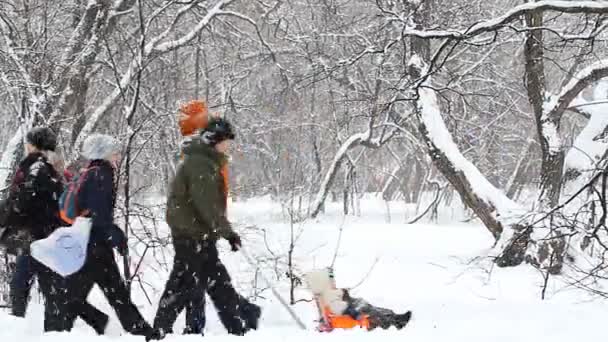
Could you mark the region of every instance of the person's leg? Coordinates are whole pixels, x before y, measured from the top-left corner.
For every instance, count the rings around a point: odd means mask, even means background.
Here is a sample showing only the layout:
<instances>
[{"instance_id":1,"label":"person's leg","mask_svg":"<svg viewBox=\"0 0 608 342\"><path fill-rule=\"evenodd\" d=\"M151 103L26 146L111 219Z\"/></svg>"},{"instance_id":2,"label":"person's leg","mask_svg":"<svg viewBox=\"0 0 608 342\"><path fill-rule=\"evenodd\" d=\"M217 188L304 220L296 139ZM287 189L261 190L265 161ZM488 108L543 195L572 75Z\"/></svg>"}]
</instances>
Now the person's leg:
<instances>
[{"instance_id":1,"label":"person's leg","mask_svg":"<svg viewBox=\"0 0 608 342\"><path fill-rule=\"evenodd\" d=\"M247 330L254 329L252 330L257 330L259 325L259 320L261 316L261 307L251 302L247 299L239 294L238 296L239 300L239 306L240 314L242 318L245 322Z\"/></svg>"},{"instance_id":2,"label":"person's leg","mask_svg":"<svg viewBox=\"0 0 608 342\"><path fill-rule=\"evenodd\" d=\"M122 326L126 331L134 335L140 335L147 336L152 332L152 328L145 320L137 308L132 302L129 291L122 278L111 249L105 246L96 246L94 253L94 260L96 271L92 274L96 282L100 287L108 301L115 311ZM84 309L83 305L80 309Z\"/></svg>"},{"instance_id":3,"label":"person's leg","mask_svg":"<svg viewBox=\"0 0 608 342\"><path fill-rule=\"evenodd\" d=\"M32 265L38 278L38 283L41 291L44 297L45 304L44 317L44 332L63 332L69 330L69 310L66 299L66 290L61 277L43 265L34 261L33 260Z\"/></svg>"},{"instance_id":4,"label":"person's leg","mask_svg":"<svg viewBox=\"0 0 608 342\"><path fill-rule=\"evenodd\" d=\"M74 314L81 318L85 323L93 328L98 335L103 335L107 326L109 321L109 317L103 312L98 309L87 301L85 301L80 303L76 306Z\"/></svg>"},{"instance_id":5,"label":"person's leg","mask_svg":"<svg viewBox=\"0 0 608 342\"><path fill-rule=\"evenodd\" d=\"M192 292L197 286L194 276L195 270L199 268L202 262L193 244L185 241L174 241L175 253L173 268L166 283L164 291L159 302L159 306L154 321L154 335L150 339L161 339L167 334L172 333L174 324L179 314L188 304L191 300ZM204 288L201 290L204 295Z\"/></svg>"},{"instance_id":6,"label":"person's leg","mask_svg":"<svg viewBox=\"0 0 608 342\"><path fill-rule=\"evenodd\" d=\"M206 317L205 308L206 304L205 291L193 291L190 300L186 304L185 311L186 309L186 326L183 332L184 335L192 334L196 334L200 335L204 334L204 330L206 323Z\"/></svg>"},{"instance_id":7,"label":"person's leg","mask_svg":"<svg viewBox=\"0 0 608 342\"><path fill-rule=\"evenodd\" d=\"M107 315L89 303L87 299L94 285L95 281L94 273L98 272L93 253L89 251L85 263L80 271L64 279L66 291L66 298L68 311L67 316L67 326L68 330L72 329L77 318L79 317L88 325L92 327L97 334L103 335L107 326L109 319Z\"/></svg>"},{"instance_id":8,"label":"person's leg","mask_svg":"<svg viewBox=\"0 0 608 342\"><path fill-rule=\"evenodd\" d=\"M408 312L402 315L397 314L392 310L380 307L374 306L360 298L353 298L353 305L359 313L369 316L370 324L370 328L373 329L379 327L386 329L392 326L394 326L401 330L409 321L411 317L411 312Z\"/></svg>"},{"instance_id":9,"label":"person's leg","mask_svg":"<svg viewBox=\"0 0 608 342\"><path fill-rule=\"evenodd\" d=\"M13 274L10 285L11 315L18 317L25 317L31 288L33 282L34 274L32 263L32 256L25 254L23 254L16 257L15 270Z\"/></svg>"},{"instance_id":10,"label":"person's leg","mask_svg":"<svg viewBox=\"0 0 608 342\"><path fill-rule=\"evenodd\" d=\"M258 322L261 315L261 307L249 302L247 299L240 295L232 285L230 276L224 264L218 258L214 271L209 274L209 280L208 293L214 304L217 300L221 301L223 296L236 296L238 303L238 311L241 318L246 323L246 330L252 329L256 330L258 326ZM227 322L231 322L231 311L222 310L218 310L218 314L222 323Z\"/></svg>"},{"instance_id":11,"label":"person's leg","mask_svg":"<svg viewBox=\"0 0 608 342\"><path fill-rule=\"evenodd\" d=\"M211 288L207 289L213 301L221 321L228 333L235 335L243 335L246 331L245 324L240 314L239 305L239 296L234 288L232 287L231 280L227 271L219 259L217 248L214 242L205 242L202 249L206 255L206 262L201 272L201 278L208 278L210 283L215 282Z\"/></svg>"}]
</instances>

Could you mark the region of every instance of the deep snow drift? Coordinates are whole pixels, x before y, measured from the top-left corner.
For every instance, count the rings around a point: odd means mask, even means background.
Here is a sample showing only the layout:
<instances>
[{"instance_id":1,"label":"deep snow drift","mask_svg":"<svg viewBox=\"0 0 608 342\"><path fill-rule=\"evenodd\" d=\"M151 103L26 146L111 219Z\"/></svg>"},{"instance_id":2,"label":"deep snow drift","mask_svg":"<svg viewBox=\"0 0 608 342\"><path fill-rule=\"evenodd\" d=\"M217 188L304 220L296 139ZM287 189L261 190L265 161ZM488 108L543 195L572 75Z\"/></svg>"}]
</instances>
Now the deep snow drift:
<instances>
[{"instance_id":1,"label":"deep snow drift","mask_svg":"<svg viewBox=\"0 0 608 342\"><path fill-rule=\"evenodd\" d=\"M479 223L463 223L459 208L444 210L437 223L405 225L406 217L414 216L413 207L391 202L391 223L387 223L386 204L374 198L362 201L360 217L345 217L340 213L341 204L329 204L325 215L316 220L294 225L293 230L298 237L295 252L296 271L301 272L313 267L323 267L332 263L341 229L342 237L335 264L338 286L355 287L351 293L365 298L375 304L399 311L412 310L415 316L407 329L367 332L358 330L323 334L314 331L316 312L313 303L299 302L295 309L311 331L300 331L269 290L261 292L257 301L264 309L260 330L243 337L228 336L217 319L212 304L207 307L208 317L206 341L309 341L313 339L347 341L369 341L371 337L378 342L401 341L569 341L606 336L601 327L606 317L607 302L570 287L559 279L550 279L545 301L541 300L543 277L538 271L526 266L513 269L495 269L487 260L478 257L488 251L492 243L491 235ZM258 229L248 229L243 233L245 247L249 253L265 260L264 273L272 278L281 272L282 280L274 285L287 296L288 282L283 275L286 269L283 257L274 271L272 256L285 256L289 246L291 232L289 221L280 206L266 198L232 204L230 215L241 227L255 225ZM35 341L66 342L79 341L143 341L142 338L124 335L113 314L107 337L98 337L80 321L72 334L42 334L42 307L40 303L36 295L25 320L15 319L4 312L0 312L0 341L30 342ZM172 260L169 250L165 255L148 253L143 276L146 291L153 303L149 304L138 284L134 286L135 300L151 322ZM227 244L222 242L222 256L232 274L236 285L245 295L253 295L255 272L242 255L227 252ZM168 337L165 341L201 341L200 336L184 337L177 335ZM107 312L112 312L96 290L91 299ZM310 295L303 289L296 291L296 299L310 299ZM184 325L183 316L178 319L175 330L180 332ZM258 289L267 287L258 278ZM167 260L168 265L160 266L158 260Z\"/></svg>"}]
</instances>

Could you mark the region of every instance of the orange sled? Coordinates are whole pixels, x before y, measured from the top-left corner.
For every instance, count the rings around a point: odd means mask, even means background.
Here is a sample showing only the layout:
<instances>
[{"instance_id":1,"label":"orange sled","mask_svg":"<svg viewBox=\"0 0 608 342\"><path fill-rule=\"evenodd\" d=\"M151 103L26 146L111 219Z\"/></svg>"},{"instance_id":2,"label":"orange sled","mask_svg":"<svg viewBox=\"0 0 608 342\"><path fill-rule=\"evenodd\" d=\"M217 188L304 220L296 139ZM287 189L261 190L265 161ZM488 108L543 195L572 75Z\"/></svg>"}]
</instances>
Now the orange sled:
<instances>
[{"instance_id":1,"label":"orange sled","mask_svg":"<svg viewBox=\"0 0 608 342\"><path fill-rule=\"evenodd\" d=\"M369 329L369 318L366 314L358 320L351 317L347 315L336 315L332 313L328 307L324 307L322 311L322 318L319 323L318 330L322 332L329 332L335 329L350 329L359 327L360 328Z\"/></svg>"}]
</instances>

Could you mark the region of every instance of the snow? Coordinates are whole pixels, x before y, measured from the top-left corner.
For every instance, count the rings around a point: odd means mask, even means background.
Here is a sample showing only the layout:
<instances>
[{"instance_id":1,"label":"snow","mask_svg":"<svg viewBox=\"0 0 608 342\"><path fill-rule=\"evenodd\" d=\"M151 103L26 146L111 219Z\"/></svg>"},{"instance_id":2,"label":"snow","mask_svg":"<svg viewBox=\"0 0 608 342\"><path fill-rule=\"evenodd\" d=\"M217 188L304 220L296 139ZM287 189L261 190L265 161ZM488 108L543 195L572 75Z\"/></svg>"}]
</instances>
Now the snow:
<instances>
[{"instance_id":1,"label":"snow","mask_svg":"<svg viewBox=\"0 0 608 342\"><path fill-rule=\"evenodd\" d=\"M550 97L550 100L545 103L544 112L549 113L556 109L560 105L562 104L563 99L571 97L573 95L577 95L580 91L575 90L581 86L581 82L592 79L594 74L605 74L605 70L608 69L608 60L599 60L584 68L577 72L561 90L559 95L556 97ZM569 105L569 103L565 103L562 105Z\"/></svg>"},{"instance_id":2,"label":"snow","mask_svg":"<svg viewBox=\"0 0 608 342\"><path fill-rule=\"evenodd\" d=\"M109 110L122 94L122 90L128 87L142 67L142 63L138 59L134 59L122 76L118 85L102 102L90 115L78 136L74 144L74 152L71 156L70 163L78 158L84 139L94 131L100 121L109 111ZM221 13L222 9L235 0L220 0L213 6L208 11L195 26L191 27L189 31L179 38L161 43L161 40L169 34L173 26L158 35L153 37L146 45L143 50L144 59L157 55L163 54L183 46L192 41L209 23L213 19ZM182 8L184 14L188 6L194 6L194 3ZM154 17L159 13L155 13L150 17ZM162 12L163 7L157 9Z\"/></svg>"},{"instance_id":3,"label":"snow","mask_svg":"<svg viewBox=\"0 0 608 342\"><path fill-rule=\"evenodd\" d=\"M403 32L403 35L410 35L431 38L455 38L460 39L473 36L499 28L504 25L520 18L521 14L531 11L544 9L547 10L553 9L564 12L583 12L582 9L589 13L596 13L605 11L608 7L608 1L536 1L515 6L504 14L491 19L479 22L462 31L454 30L418 30L409 28Z\"/></svg>"},{"instance_id":4,"label":"snow","mask_svg":"<svg viewBox=\"0 0 608 342\"><path fill-rule=\"evenodd\" d=\"M584 68L577 72L561 90L557 96L549 96L543 105L542 126L543 135L547 141L549 148L549 153L558 154L562 147L562 143L555 122L556 116L561 116L561 112L568 106L576 103L576 97L593 80L608 76L608 60L599 60ZM592 119L584 132L580 136L579 146L575 143L574 150L580 147L584 148L578 152L587 153L586 147L594 148L591 143L587 143L593 140L592 134L597 131L598 126L590 127L592 123L595 125L600 125L604 122L596 114L596 119ZM594 99L606 99L606 85L596 87L593 93L604 91L603 95L594 94ZM605 106L598 105L586 106L596 112L603 110ZM573 161L583 159L575 152L571 158ZM589 155L592 159L594 154ZM581 165L585 163L574 163Z\"/></svg>"},{"instance_id":5,"label":"snow","mask_svg":"<svg viewBox=\"0 0 608 342\"><path fill-rule=\"evenodd\" d=\"M18 150L21 146L23 138L23 134L21 129L17 129L15 133L8 143L5 149L2 154L2 158L0 160L0 187L4 187L8 183L10 175L16 164L16 159L19 155Z\"/></svg>"},{"instance_id":6,"label":"snow","mask_svg":"<svg viewBox=\"0 0 608 342\"><path fill-rule=\"evenodd\" d=\"M546 140L548 145L548 152L551 154L558 154L562 147L561 140L556 124L551 121L542 121L542 128L543 136Z\"/></svg>"},{"instance_id":7,"label":"snow","mask_svg":"<svg viewBox=\"0 0 608 342\"><path fill-rule=\"evenodd\" d=\"M265 299L257 301L264 309L260 330L243 337L228 336L217 319L212 304L207 307L209 315L205 340L212 342L233 341L309 341L313 339L324 341L368 341L372 339L378 342L421 341L484 342L489 341L569 341L604 337L603 326L606 302L565 286L559 278L550 278L546 301L540 299L543 276L529 266L507 269L492 268L487 259L477 259L494 241L479 223L462 223L461 218L447 210L441 213L438 223L404 224L406 218L414 215L414 204L390 203L395 224L384 223L384 202L370 196L363 199L361 217L342 217L340 203L327 203L325 216L296 226L302 233L297 244L295 259L299 274L314 267L324 267L331 263L340 229L343 225L341 245L336 259L335 270L338 287L355 287L351 292L375 304L399 311L412 310L415 318L403 332L394 330L367 332L358 330L323 333L312 332L316 311L311 303L298 303L295 308L302 320L308 325L309 331L300 331L269 291L262 293ZM34 304L25 320L15 319L0 311L0 340L25 342L44 341L52 342L109 341L120 342L143 341L141 337L123 335L113 315L108 334L99 338L79 320L72 334L49 334L42 337L42 305ZM284 255L289 242L289 228L281 207L266 197L232 204L229 212L240 226L255 225L266 230L268 247L277 255ZM239 290L246 295L252 294L253 271L241 254L228 252L226 244L220 243L223 258ZM242 229L245 247L252 255L262 256L269 255L258 231ZM155 270L150 263L143 273L144 280L161 289L167 274ZM134 299L148 320L152 320L157 302L148 305L136 285ZM201 341L200 336L184 337L175 335L164 340L171 342ZM97 291L89 298L107 312L111 312ZM287 294L287 280L274 285L282 294ZM296 291L296 299L311 298L307 291ZM161 293L149 291L153 301L157 301ZM176 326L176 331L183 329L183 315ZM274 274L269 268L265 274Z\"/></svg>"},{"instance_id":8,"label":"snow","mask_svg":"<svg viewBox=\"0 0 608 342\"><path fill-rule=\"evenodd\" d=\"M582 173L589 171L594 170L608 148L608 142L606 138L602 139L595 139L601 133L605 130L608 125L608 103L599 102L594 104L582 107L580 108L590 115L590 119L575 140L573 146L566 155L565 164L565 171L576 170ZM608 81L602 81L594 88L592 102L608 98ZM584 104L582 101L576 105Z\"/></svg>"}]
</instances>

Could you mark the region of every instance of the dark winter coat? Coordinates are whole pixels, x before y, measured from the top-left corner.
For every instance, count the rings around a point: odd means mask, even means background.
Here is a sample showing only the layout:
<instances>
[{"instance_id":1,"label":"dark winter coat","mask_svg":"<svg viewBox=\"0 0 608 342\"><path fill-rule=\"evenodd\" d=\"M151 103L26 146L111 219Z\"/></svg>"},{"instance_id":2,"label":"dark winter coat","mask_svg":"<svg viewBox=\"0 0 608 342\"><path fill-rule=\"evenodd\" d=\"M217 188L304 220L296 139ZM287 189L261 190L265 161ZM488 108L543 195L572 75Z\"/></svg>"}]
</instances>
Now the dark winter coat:
<instances>
[{"instance_id":1,"label":"dark winter coat","mask_svg":"<svg viewBox=\"0 0 608 342\"><path fill-rule=\"evenodd\" d=\"M234 235L231 225L226 217L226 195L224 189L224 182L220 170L226 162L226 156L218 152L198 139L193 139L183 146L184 159L178 167L176 175L171 184L168 199L166 216L167 222L171 229L173 237L178 239L215 240L221 237L227 239Z\"/></svg>"},{"instance_id":2,"label":"dark winter coat","mask_svg":"<svg viewBox=\"0 0 608 342\"><path fill-rule=\"evenodd\" d=\"M5 224L11 231L26 231L35 240L44 238L60 225L58 201L63 189L63 185L60 176L42 153L32 153L21 162L14 177L8 197L5 203L8 213Z\"/></svg>"},{"instance_id":3,"label":"dark winter coat","mask_svg":"<svg viewBox=\"0 0 608 342\"><path fill-rule=\"evenodd\" d=\"M113 247L117 247L123 244L124 235L120 229L115 225L113 220L116 195L114 180L114 169L110 162L105 160L92 160L89 165L87 173L79 191L77 202L80 209L84 211L88 211L88 215L92 218L92 227L90 239L92 243L106 243Z\"/></svg>"}]
</instances>

